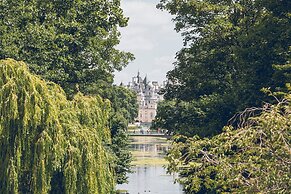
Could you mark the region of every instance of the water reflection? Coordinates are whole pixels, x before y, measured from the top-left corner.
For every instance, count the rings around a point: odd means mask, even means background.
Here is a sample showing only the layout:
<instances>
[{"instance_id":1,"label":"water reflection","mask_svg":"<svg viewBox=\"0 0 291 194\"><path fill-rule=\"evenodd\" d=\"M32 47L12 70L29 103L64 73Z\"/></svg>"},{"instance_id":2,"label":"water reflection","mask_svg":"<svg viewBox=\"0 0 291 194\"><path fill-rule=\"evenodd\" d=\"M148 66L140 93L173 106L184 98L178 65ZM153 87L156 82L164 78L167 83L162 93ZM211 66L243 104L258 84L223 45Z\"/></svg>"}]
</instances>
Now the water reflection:
<instances>
[{"instance_id":1,"label":"water reflection","mask_svg":"<svg viewBox=\"0 0 291 194\"><path fill-rule=\"evenodd\" d=\"M173 184L173 181L176 177L166 174L166 170L161 166L137 166L132 169L136 172L129 176L129 184L121 186L120 184L119 189L125 189L131 194L142 194L146 193L150 194L182 194L182 188L181 186L177 184Z\"/></svg>"},{"instance_id":2,"label":"water reflection","mask_svg":"<svg viewBox=\"0 0 291 194\"><path fill-rule=\"evenodd\" d=\"M162 138L152 137L132 137L131 148L132 153L135 159L133 163L135 166L131 169L135 172L129 175L129 184L118 185L116 189L126 190L130 194L142 194L146 193L151 194L182 194L182 187L178 184L174 184L175 176L167 174L165 169L163 168L163 164L166 164L164 158L166 152L169 148L169 146L166 139Z\"/></svg>"},{"instance_id":3,"label":"water reflection","mask_svg":"<svg viewBox=\"0 0 291 194\"><path fill-rule=\"evenodd\" d=\"M168 146L167 145L157 144L152 144L154 145L148 144L131 144L131 146L130 146L132 150L145 151L150 151L155 153L162 152L166 152L168 150Z\"/></svg>"}]
</instances>

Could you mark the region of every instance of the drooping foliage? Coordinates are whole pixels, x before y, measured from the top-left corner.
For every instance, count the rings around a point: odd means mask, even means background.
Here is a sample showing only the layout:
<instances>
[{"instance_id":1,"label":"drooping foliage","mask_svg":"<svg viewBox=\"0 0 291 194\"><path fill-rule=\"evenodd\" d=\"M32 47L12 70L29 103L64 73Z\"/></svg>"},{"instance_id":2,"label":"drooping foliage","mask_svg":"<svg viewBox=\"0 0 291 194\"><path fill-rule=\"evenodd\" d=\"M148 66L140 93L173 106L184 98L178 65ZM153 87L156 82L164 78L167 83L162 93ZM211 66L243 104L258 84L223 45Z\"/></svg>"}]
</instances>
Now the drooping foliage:
<instances>
[{"instance_id":1,"label":"drooping foliage","mask_svg":"<svg viewBox=\"0 0 291 194\"><path fill-rule=\"evenodd\" d=\"M161 0L158 8L168 11L175 16L176 30L182 33L185 45L176 56L177 61L173 70L169 71L167 75L169 82L164 92L166 101L160 106L156 120L156 127L168 127L168 123L171 123L173 131L187 135L211 136L219 133L228 120L236 113L252 106L261 106L263 102L271 100L265 94L260 91L263 87L269 87L275 90L284 86L286 82L290 82L290 77L282 77L284 65L290 63L290 34L291 26L290 9L291 5L289 0L278 1L274 0L239 0L235 1L223 0ZM172 106L170 113L163 107ZM179 119L184 115L183 119Z\"/></svg>"},{"instance_id":2,"label":"drooping foliage","mask_svg":"<svg viewBox=\"0 0 291 194\"><path fill-rule=\"evenodd\" d=\"M274 105L266 104L263 108L257 109L247 109L237 117L239 128L235 129L231 126L226 126L222 133L209 139L205 138L202 139L197 136L193 138L189 138L182 136L177 137L167 158L170 163L168 168L171 172L179 171L181 176L180 181L184 186L187 193L289 193L291 189L290 184L291 177L290 168L290 164L291 160L290 156L291 152L290 144L291 140L291 95L287 94L284 100Z\"/></svg>"},{"instance_id":3,"label":"drooping foliage","mask_svg":"<svg viewBox=\"0 0 291 194\"><path fill-rule=\"evenodd\" d=\"M77 85L81 86L96 83L100 80L113 83L113 78L112 73L116 70L120 70L133 58L132 54L121 51L115 48L119 43L119 39L120 35L117 28L126 26L128 18L124 17L123 12L120 6L120 0L57 0L53 1L47 0L10 0L8 1L0 1L0 59L9 58L13 58L17 60L22 60L27 63L32 71L46 79L52 81L61 85L68 95L72 95L78 91Z\"/></svg>"},{"instance_id":4,"label":"drooping foliage","mask_svg":"<svg viewBox=\"0 0 291 194\"><path fill-rule=\"evenodd\" d=\"M111 143L110 132L107 124L110 109L109 102L103 100L99 97L86 97L79 93L70 101L67 99L65 94L61 87L53 83L44 81L29 72L25 63L9 59L0 61L0 159L1 163L0 168L0 193L37 193L41 194L48 193L90 193L103 194L111 193L114 188L114 181L113 170L110 164L112 157L107 150L106 145Z\"/></svg>"},{"instance_id":5,"label":"drooping foliage","mask_svg":"<svg viewBox=\"0 0 291 194\"><path fill-rule=\"evenodd\" d=\"M115 156L115 160L111 162L115 164L114 168L116 175L116 182L119 184L126 183L128 178L127 173L131 173L131 164L132 158L129 149L129 138L127 134L127 128L128 124L134 121L137 116L137 112L138 108L136 94L128 89L121 86L112 86L108 84L103 82L102 86L99 84L95 84L83 89L87 94L97 94L105 98L110 100L111 104L111 110L109 119L111 132L112 142L111 148Z\"/></svg>"}]
</instances>

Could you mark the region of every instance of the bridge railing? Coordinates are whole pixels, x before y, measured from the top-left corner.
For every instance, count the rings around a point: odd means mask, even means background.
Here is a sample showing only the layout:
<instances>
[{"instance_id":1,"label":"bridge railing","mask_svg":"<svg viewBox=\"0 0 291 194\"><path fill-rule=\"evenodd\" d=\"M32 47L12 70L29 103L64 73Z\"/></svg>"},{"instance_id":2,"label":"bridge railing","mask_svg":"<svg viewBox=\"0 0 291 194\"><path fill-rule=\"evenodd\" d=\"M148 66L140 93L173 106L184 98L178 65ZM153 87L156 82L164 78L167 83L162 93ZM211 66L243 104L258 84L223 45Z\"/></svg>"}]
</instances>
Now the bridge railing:
<instances>
[{"instance_id":1,"label":"bridge railing","mask_svg":"<svg viewBox=\"0 0 291 194\"><path fill-rule=\"evenodd\" d=\"M130 135L166 135L166 133L159 132L155 131L133 131L135 132L131 131L127 133Z\"/></svg>"}]
</instances>

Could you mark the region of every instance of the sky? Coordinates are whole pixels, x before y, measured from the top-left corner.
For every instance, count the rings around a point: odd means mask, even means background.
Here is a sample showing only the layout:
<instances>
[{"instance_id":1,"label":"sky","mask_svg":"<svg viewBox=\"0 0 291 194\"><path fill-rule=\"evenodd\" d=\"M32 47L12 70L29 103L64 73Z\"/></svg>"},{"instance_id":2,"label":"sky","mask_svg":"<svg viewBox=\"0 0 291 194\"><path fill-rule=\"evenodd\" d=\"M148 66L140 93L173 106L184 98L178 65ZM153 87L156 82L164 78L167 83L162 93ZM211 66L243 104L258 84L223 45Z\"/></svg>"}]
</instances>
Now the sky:
<instances>
[{"instance_id":1,"label":"sky","mask_svg":"<svg viewBox=\"0 0 291 194\"><path fill-rule=\"evenodd\" d=\"M157 9L155 5L159 3L159 0L121 0L121 6L124 11L124 15L129 18L128 26L124 28L120 28L121 36L121 41L117 48L124 51L128 51L134 54L136 59L120 72L115 72L115 83L119 85L122 81L125 85L130 81L133 76L136 76L139 70L142 77L147 76L150 81L159 81L160 83L166 79L166 72L174 68L173 63L175 60L175 55L182 47L182 37L174 29L174 24L171 19L173 18L168 12Z\"/></svg>"}]
</instances>

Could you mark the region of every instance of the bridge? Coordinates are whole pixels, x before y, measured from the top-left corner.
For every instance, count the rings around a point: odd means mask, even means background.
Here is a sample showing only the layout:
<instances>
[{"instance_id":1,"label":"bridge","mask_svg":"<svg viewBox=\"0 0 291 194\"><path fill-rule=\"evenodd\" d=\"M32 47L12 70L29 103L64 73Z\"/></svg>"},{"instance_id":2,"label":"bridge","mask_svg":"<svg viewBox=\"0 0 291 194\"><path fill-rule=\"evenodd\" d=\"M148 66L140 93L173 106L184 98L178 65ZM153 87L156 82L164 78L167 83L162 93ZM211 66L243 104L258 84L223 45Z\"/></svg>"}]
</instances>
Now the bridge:
<instances>
[{"instance_id":1,"label":"bridge","mask_svg":"<svg viewBox=\"0 0 291 194\"><path fill-rule=\"evenodd\" d=\"M158 137L170 139L172 136L173 135L170 135L162 133L145 132L144 133L140 132L135 132L137 133L128 133L129 136L136 137Z\"/></svg>"}]
</instances>

